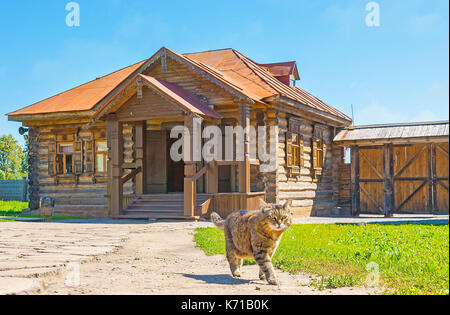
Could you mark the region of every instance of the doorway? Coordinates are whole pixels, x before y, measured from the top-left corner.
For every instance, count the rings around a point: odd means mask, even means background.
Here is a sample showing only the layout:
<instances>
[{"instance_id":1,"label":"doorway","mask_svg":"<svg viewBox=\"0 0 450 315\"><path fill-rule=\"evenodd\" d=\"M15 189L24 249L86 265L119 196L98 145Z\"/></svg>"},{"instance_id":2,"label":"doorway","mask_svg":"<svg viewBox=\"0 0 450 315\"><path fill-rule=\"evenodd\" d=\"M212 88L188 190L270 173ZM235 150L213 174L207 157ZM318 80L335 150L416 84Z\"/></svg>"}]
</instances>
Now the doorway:
<instances>
[{"instance_id":1,"label":"doorway","mask_svg":"<svg viewBox=\"0 0 450 315\"><path fill-rule=\"evenodd\" d=\"M170 150L172 146L179 139L174 139L170 138L170 134L168 132L166 135L167 146L166 150L167 170L167 193L182 193L184 190L184 165L185 167L184 161L174 162L170 156Z\"/></svg>"}]
</instances>

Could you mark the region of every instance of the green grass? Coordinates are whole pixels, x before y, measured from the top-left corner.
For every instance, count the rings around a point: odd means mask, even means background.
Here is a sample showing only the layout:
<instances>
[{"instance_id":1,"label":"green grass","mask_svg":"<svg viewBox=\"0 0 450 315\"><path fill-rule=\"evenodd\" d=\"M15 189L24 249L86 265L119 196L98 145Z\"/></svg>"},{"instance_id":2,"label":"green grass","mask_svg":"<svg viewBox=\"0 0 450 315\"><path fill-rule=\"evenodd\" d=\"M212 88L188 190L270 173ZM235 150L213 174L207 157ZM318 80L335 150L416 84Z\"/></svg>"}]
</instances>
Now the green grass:
<instances>
[{"instance_id":1,"label":"green grass","mask_svg":"<svg viewBox=\"0 0 450 315\"><path fill-rule=\"evenodd\" d=\"M0 216L9 217L14 217L19 216L22 212L23 210L28 208L28 203L26 202L12 201L1 201L0 199Z\"/></svg>"},{"instance_id":2,"label":"green grass","mask_svg":"<svg viewBox=\"0 0 450 315\"><path fill-rule=\"evenodd\" d=\"M33 218L43 218L39 215L30 215L26 214L26 215L22 214L23 210L28 208L28 202L10 201L0 201L0 217L10 217ZM73 220L80 219L86 219L81 217L59 216L52 216L54 217L48 218L48 221ZM3 220L1 222L10 221L8 220Z\"/></svg>"},{"instance_id":3,"label":"green grass","mask_svg":"<svg viewBox=\"0 0 450 315\"><path fill-rule=\"evenodd\" d=\"M373 225L363 226L341 225L294 225L286 232L274 258L274 265L279 269L292 273L305 272L320 276L311 284L319 289L373 284L379 274L379 285L384 288L386 294L449 294L449 225ZM215 228L202 228L196 230L195 239L197 246L203 249L207 255L225 254L225 243L223 233Z\"/></svg>"}]
</instances>

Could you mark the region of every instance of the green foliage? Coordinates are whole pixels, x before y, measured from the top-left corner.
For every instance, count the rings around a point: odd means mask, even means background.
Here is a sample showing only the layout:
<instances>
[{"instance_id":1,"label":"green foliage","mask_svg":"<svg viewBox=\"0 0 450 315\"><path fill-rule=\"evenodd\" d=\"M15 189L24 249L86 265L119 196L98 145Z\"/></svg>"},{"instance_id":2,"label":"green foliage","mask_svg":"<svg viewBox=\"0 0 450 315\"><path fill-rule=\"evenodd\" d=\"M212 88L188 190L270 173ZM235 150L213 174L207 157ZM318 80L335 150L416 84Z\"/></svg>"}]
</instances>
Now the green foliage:
<instances>
[{"instance_id":1,"label":"green foliage","mask_svg":"<svg viewBox=\"0 0 450 315\"><path fill-rule=\"evenodd\" d=\"M294 225L286 232L274 258L274 264L277 268L292 273L305 272L321 276L320 280L315 280L312 284L319 288L323 288L353 285L366 285L368 278L375 271L367 267L375 265L380 279L379 285L385 288L385 293L394 294L449 294L449 225L370 225L366 226L336 225ZM197 229L195 237L198 246L204 250L208 255L225 254L225 245L222 232L214 228Z\"/></svg>"},{"instance_id":2,"label":"green foliage","mask_svg":"<svg viewBox=\"0 0 450 315\"><path fill-rule=\"evenodd\" d=\"M28 208L28 203L24 202L14 201L0 201L0 217L11 217L34 218L41 218L41 215L23 215L22 212L23 210ZM75 220L86 219L81 217L61 216L52 216L54 217L48 218L48 221ZM2 222L8 222L3 220Z\"/></svg>"},{"instance_id":3,"label":"green foliage","mask_svg":"<svg viewBox=\"0 0 450 315\"><path fill-rule=\"evenodd\" d=\"M328 289L332 289L344 287L352 287L356 286L360 284L360 279L351 276L339 275L341 276L336 275L332 275L328 277L323 276L317 279L314 279L310 284L318 290L321 291Z\"/></svg>"},{"instance_id":4,"label":"green foliage","mask_svg":"<svg viewBox=\"0 0 450 315\"><path fill-rule=\"evenodd\" d=\"M27 175L26 168L27 160L26 155L20 146L17 140L11 135L4 135L0 137L0 180L11 179L21 179Z\"/></svg>"},{"instance_id":5,"label":"green foliage","mask_svg":"<svg viewBox=\"0 0 450 315\"><path fill-rule=\"evenodd\" d=\"M5 216L3 217L10 216L8 217L19 216L22 212L23 210L28 208L28 203L26 202L12 201L1 201L0 199L0 216Z\"/></svg>"}]
</instances>

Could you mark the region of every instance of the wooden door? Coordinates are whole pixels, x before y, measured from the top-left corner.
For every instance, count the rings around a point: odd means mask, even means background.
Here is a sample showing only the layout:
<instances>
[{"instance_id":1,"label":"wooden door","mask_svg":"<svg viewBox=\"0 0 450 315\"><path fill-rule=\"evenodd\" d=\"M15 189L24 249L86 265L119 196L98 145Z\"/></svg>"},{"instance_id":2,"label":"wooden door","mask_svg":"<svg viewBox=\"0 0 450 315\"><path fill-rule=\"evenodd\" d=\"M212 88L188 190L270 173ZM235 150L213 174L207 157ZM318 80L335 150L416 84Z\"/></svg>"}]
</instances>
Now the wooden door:
<instances>
[{"instance_id":1,"label":"wooden door","mask_svg":"<svg viewBox=\"0 0 450 315\"><path fill-rule=\"evenodd\" d=\"M435 168L436 173L434 186L435 188L435 207L434 211L440 213L449 213L449 144L434 144Z\"/></svg>"},{"instance_id":2,"label":"wooden door","mask_svg":"<svg viewBox=\"0 0 450 315\"><path fill-rule=\"evenodd\" d=\"M394 204L395 212L400 213L429 213L431 210L432 196L432 153L430 144L422 144L418 145L397 145L393 147L394 195Z\"/></svg>"},{"instance_id":3,"label":"wooden door","mask_svg":"<svg viewBox=\"0 0 450 315\"><path fill-rule=\"evenodd\" d=\"M175 142L179 139L172 139L168 133L166 138L167 146L166 150L167 162L167 189L169 193L180 193L184 191L184 169L185 165L184 161L174 162L170 156L170 149L174 142Z\"/></svg>"},{"instance_id":4,"label":"wooden door","mask_svg":"<svg viewBox=\"0 0 450 315\"><path fill-rule=\"evenodd\" d=\"M231 189L231 166L229 165L218 166L219 172L219 177L218 179L219 183L218 185L219 193L228 193L232 192Z\"/></svg>"},{"instance_id":5,"label":"wooden door","mask_svg":"<svg viewBox=\"0 0 450 315\"><path fill-rule=\"evenodd\" d=\"M151 194L167 193L167 169L166 148L167 144L166 139L166 131L148 131L147 135L146 148L147 165L146 168L146 193Z\"/></svg>"},{"instance_id":6,"label":"wooden door","mask_svg":"<svg viewBox=\"0 0 450 315\"><path fill-rule=\"evenodd\" d=\"M377 147L361 147L359 150L359 158L360 170L359 174L360 196L360 212L364 214L384 214L384 187L383 183L384 179L383 174L383 170L384 166L383 161L383 147L375 146Z\"/></svg>"}]
</instances>

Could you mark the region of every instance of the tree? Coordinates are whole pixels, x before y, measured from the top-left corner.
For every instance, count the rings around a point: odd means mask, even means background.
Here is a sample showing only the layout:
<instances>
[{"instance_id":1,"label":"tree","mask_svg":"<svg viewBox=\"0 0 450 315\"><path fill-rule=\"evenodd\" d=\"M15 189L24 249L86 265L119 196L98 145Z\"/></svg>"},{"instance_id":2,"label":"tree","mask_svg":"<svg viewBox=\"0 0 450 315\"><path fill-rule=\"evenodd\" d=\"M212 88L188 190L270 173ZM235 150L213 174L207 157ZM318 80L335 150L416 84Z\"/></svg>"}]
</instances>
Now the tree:
<instances>
[{"instance_id":1,"label":"tree","mask_svg":"<svg viewBox=\"0 0 450 315\"><path fill-rule=\"evenodd\" d=\"M0 137L0 179L20 179L27 175L24 171L24 162L26 160L26 156L24 152L20 146L17 140L11 135L4 135Z\"/></svg>"}]
</instances>

